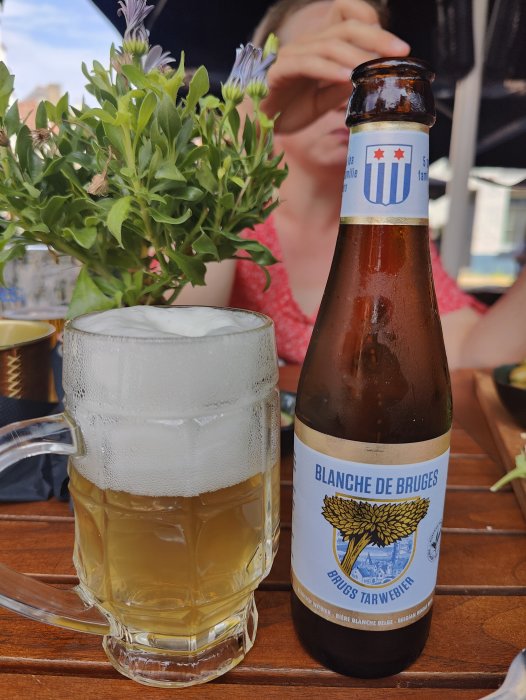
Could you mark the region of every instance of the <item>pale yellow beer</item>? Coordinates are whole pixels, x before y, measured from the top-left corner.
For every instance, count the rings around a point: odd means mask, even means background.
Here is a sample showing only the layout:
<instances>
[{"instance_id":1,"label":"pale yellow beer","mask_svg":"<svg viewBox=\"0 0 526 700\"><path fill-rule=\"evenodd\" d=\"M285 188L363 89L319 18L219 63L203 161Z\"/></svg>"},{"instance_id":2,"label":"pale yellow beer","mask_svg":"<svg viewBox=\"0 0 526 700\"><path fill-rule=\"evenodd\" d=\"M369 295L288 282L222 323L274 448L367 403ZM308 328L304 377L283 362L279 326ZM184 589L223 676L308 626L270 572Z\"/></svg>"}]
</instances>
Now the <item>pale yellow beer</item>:
<instances>
[{"instance_id":1,"label":"pale yellow beer","mask_svg":"<svg viewBox=\"0 0 526 700\"><path fill-rule=\"evenodd\" d=\"M121 491L101 490L70 466L70 490L74 502L76 522L75 563L82 587L104 609L128 627L152 633L179 637L206 636L209 630L230 619L236 624L236 613L245 609L250 596L260 580L268 573L277 544L279 491L279 463L269 469L233 486L187 498L174 496L154 497L135 495Z\"/></svg>"},{"instance_id":2,"label":"pale yellow beer","mask_svg":"<svg viewBox=\"0 0 526 700\"><path fill-rule=\"evenodd\" d=\"M269 571L276 551L279 531L279 400L276 352L272 321L258 314L225 309L136 307L109 311L78 318L67 325L64 338L64 384L66 413L79 429L83 449L69 460L70 487L75 513L75 561L82 598L98 607L110 621L111 634L105 636L103 646L116 669L137 680L154 685L189 685L214 678L238 663L252 646L258 624L253 592Z\"/></svg>"}]
</instances>

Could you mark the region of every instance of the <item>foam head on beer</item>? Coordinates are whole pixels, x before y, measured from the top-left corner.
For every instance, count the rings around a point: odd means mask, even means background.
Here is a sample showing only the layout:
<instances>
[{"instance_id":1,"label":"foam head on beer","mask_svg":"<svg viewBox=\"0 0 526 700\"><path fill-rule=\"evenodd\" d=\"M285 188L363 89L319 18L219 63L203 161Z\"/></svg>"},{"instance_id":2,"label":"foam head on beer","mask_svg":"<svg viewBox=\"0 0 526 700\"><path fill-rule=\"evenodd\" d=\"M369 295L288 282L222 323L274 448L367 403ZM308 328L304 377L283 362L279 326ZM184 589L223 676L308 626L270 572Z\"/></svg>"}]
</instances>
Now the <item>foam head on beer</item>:
<instances>
[{"instance_id":1,"label":"foam head on beer","mask_svg":"<svg viewBox=\"0 0 526 700\"><path fill-rule=\"evenodd\" d=\"M248 478L261 469L261 452L269 426L276 418L274 410L277 373L273 326L265 317L241 311L201 307L152 308L142 306L112 310L80 317L71 322L64 336L64 384L66 409L81 428L86 455L75 460L76 470L99 487L145 495L170 495L189 496L230 486Z\"/></svg>"},{"instance_id":2,"label":"foam head on beer","mask_svg":"<svg viewBox=\"0 0 526 700\"><path fill-rule=\"evenodd\" d=\"M75 322L75 328L86 331L100 334L142 338L158 338L175 336L192 338L213 335L220 335L239 332L264 325L267 321L261 316L211 307L172 307L168 308L158 307L137 306L111 310L78 318Z\"/></svg>"}]
</instances>

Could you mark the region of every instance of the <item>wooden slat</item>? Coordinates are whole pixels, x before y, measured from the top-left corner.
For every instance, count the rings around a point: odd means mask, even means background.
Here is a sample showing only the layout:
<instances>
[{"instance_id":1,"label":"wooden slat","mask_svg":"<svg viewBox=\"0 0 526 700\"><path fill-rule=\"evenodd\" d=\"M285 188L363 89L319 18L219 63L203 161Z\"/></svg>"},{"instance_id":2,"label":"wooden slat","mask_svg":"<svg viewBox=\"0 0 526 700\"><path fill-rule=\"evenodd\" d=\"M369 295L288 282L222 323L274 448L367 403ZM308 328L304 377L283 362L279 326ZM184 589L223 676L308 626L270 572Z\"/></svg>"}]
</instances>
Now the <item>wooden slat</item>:
<instances>
[{"instance_id":1,"label":"wooden slat","mask_svg":"<svg viewBox=\"0 0 526 700\"><path fill-rule=\"evenodd\" d=\"M501 465L487 456L479 454L460 454L456 453L450 458L448 472L448 478L447 482L449 486L461 486L473 488L488 488L503 475L503 471Z\"/></svg>"},{"instance_id":2,"label":"wooden slat","mask_svg":"<svg viewBox=\"0 0 526 700\"><path fill-rule=\"evenodd\" d=\"M307 678L310 684L340 687L448 687L471 688L490 687L502 682L503 672L524 643L524 630L526 626L526 608L523 597L507 596L437 596L430 637L422 656L406 671L389 679L366 681L342 676L322 667L303 650L298 641L291 622L289 596L286 592L257 592L257 599L260 622L255 646L243 663L229 674L230 682L270 684L304 684ZM0 611L0 671L56 675L58 662L66 675L85 675L90 677L117 678L116 674L105 659L98 637L44 626L6 611Z\"/></svg>"},{"instance_id":3,"label":"wooden slat","mask_svg":"<svg viewBox=\"0 0 526 700\"><path fill-rule=\"evenodd\" d=\"M498 462L499 456L491 433L487 428L482 410L476 398L473 371L468 369L454 371L451 376L453 395L453 410L454 422L456 426L460 425L474 443L479 446L482 452Z\"/></svg>"},{"instance_id":4,"label":"wooden slat","mask_svg":"<svg viewBox=\"0 0 526 700\"><path fill-rule=\"evenodd\" d=\"M68 502L60 501L53 498L47 501L43 501L12 503L0 502L0 518L19 516L64 517L72 517L72 510Z\"/></svg>"},{"instance_id":5,"label":"wooden slat","mask_svg":"<svg viewBox=\"0 0 526 700\"><path fill-rule=\"evenodd\" d=\"M451 439L451 456L453 457L467 455L478 455L482 456L487 454L476 440L464 428L459 426L459 423L455 421L453 425Z\"/></svg>"},{"instance_id":6,"label":"wooden slat","mask_svg":"<svg viewBox=\"0 0 526 700\"><path fill-rule=\"evenodd\" d=\"M0 677L0 696L16 700L26 700L31 697L36 697L40 700L57 700L57 698L81 698L85 700L102 700L110 697L143 700L158 700L163 697L175 697L177 691L165 691L140 685L124 678L99 679L91 678L88 685L85 678L50 675L39 675L5 674ZM252 685L241 683L232 683L222 679L203 686L192 687L179 691L184 698L190 700L245 700L255 694L268 700L320 700L320 689L301 685L294 687L290 686ZM425 689L426 700L480 700L482 690L478 689L459 690L450 688L442 689ZM357 688L352 691L352 700L386 700L396 697L384 688ZM331 688L326 696L334 700L349 700L349 688ZM402 696L407 700L423 700L422 689L405 689Z\"/></svg>"},{"instance_id":7,"label":"wooden slat","mask_svg":"<svg viewBox=\"0 0 526 700\"><path fill-rule=\"evenodd\" d=\"M480 584L510 586L526 586L526 531L522 530L504 532L497 530L488 530L478 525L473 529L446 529L442 537L439 573L439 582L444 585L456 584L466 586ZM49 523L38 521L5 521L0 528L0 561L18 571L55 576L60 580L75 573L71 557L73 542L73 523ZM282 530L279 550L271 574L267 580L268 585L288 586L290 565L290 529L285 525Z\"/></svg>"},{"instance_id":8,"label":"wooden slat","mask_svg":"<svg viewBox=\"0 0 526 700\"><path fill-rule=\"evenodd\" d=\"M439 567L438 572L438 583L442 585L477 586L482 584L490 586L526 586L526 537L523 532L513 535L490 533L468 533L458 530L446 531L442 535Z\"/></svg>"},{"instance_id":9,"label":"wooden slat","mask_svg":"<svg viewBox=\"0 0 526 700\"><path fill-rule=\"evenodd\" d=\"M0 532L0 561L11 568L21 572L63 575L71 575L75 573L72 561L72 554L74 535L74 526L72 522L25 521L8 520L1 523Z\"/></svg>"},{"instance_id":10,"label":"wooden slat","mask_svg":"<svg viewBox=\"0 0 526 700\"><path fill-rule=\"evenodd\" d=\"M466 492L448 489L445 502L443 526L449 528L468 528L483 529L488 531L495 530L518 530L526 532L526 521L517 507L515 496L510 489L506 492L492 493L488 489L478 492L471 492L468 497Z\"/></svg>"}]
</instances>

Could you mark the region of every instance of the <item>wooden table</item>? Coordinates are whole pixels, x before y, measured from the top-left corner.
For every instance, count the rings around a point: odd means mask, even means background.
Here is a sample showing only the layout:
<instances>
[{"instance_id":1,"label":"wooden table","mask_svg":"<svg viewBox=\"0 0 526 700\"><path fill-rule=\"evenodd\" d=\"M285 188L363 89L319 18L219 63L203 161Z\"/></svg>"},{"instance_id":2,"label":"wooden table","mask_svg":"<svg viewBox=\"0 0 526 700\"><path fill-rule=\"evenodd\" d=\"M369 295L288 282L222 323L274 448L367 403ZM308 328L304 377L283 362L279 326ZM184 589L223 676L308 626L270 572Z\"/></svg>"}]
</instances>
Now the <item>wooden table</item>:
<instances>
[{"instance_id":1,"label":"wooden table","mask_svg":"<svg viewBox=\"0 0 526 700\"><path fill-rule=\"evenodd\" d=\"M477 700L501 684L512 657L526 644L526 523L511 488L492 495L488 488L504 471L473 389L473 373L467 370L454 374L455 420L435 609L430 637L423 654L408 670L394 677L367 681L345 677L323 668L302 650L291 624L289 604L289 570L291 502L291 456L284 456L282 475L282 534L280 548L273 570L256 595L261 620L255 646L242 664L219 680L204 686L180 691L146 688L121 677L106 660L100 638L42 625L0 608L0 698L72 699L141 698L184 697L217 700L239 698L292 699L319 698L367 700L388 699ZM53 501L24 504L0 504L0 561L55 585L72 585L76 581L71 560L73 520L68 504ZM293 386L298 374L286 369L281 376L284 389Z\"/></svg>"}]
</instances>

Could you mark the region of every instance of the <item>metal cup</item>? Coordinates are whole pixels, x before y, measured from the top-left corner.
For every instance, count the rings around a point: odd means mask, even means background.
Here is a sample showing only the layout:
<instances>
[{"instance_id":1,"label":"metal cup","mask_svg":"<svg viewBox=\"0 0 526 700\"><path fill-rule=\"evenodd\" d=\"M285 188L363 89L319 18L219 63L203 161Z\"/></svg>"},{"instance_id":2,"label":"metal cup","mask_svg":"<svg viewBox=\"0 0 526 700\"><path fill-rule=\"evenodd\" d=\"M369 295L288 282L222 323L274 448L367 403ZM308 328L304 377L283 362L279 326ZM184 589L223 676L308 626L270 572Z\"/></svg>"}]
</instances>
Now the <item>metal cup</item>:
<instances>
[{"instance_id":1,"label":"metal cup","mask_svg":"<svg viewBox=\"0 0 526 700\"><path fill-rule=\"evenodd\" d=\"M51 368L51 352L55 327L49 323L40 321L25 321L0 319L0 397L16 399L22 399L38 402L49 402L53 399L50 384Z\"/></svg>"}]
</instances>

